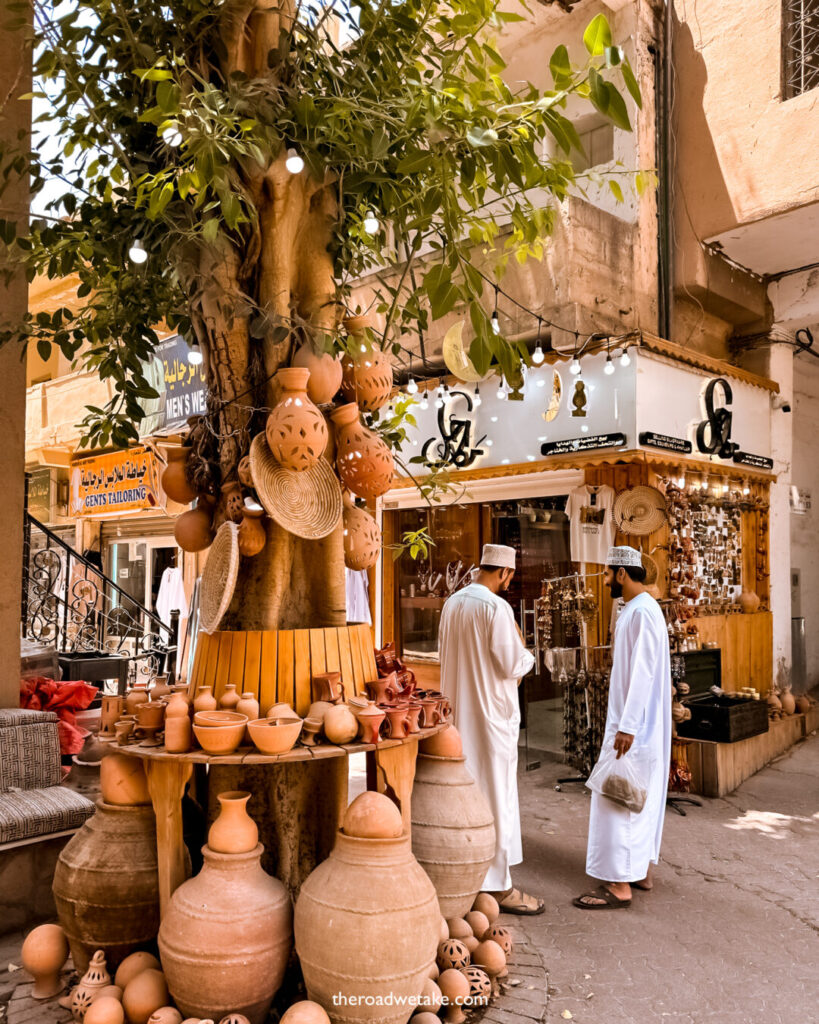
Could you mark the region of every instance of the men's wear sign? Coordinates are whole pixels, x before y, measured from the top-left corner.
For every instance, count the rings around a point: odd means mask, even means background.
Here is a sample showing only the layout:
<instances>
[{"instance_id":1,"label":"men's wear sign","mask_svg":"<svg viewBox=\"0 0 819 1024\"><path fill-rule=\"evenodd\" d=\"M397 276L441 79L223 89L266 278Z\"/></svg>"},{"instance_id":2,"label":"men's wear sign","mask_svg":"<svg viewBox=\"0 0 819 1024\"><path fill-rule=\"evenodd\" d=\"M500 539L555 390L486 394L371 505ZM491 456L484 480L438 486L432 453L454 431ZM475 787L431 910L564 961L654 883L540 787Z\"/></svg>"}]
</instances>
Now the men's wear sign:
<instances>
[{"instance_id":1,"label":"men's wear sign","mask_svg":"<svg viewBox=\"0 0 819 1024\"><path fill-rule=\"evenodd\" d=\"M159 493L157 460L153 453L144 449L136 449L125 452L115 452L83 460L72 467L70 508L72 516L99 517L115 515L156 507L161 504Z\"/></svg>"},{"instance_id":2,"label":"men's wear sign","mask_svg":"<svg viewBox=\"0 0 819 1024\"><path fill-rule=\"evenodd\" d=\"M158 399L142 404L146 415L140 426L141 436L146 437L157 433L170 434L186 426L187 419L192 416L205 414L206 408L207 387L203 364L195 365L188 361L189 346L181 335L174 335L162 340L157 346L153 360L146 368L146 376L159 395Z\"/></svg>"}]
</instances>

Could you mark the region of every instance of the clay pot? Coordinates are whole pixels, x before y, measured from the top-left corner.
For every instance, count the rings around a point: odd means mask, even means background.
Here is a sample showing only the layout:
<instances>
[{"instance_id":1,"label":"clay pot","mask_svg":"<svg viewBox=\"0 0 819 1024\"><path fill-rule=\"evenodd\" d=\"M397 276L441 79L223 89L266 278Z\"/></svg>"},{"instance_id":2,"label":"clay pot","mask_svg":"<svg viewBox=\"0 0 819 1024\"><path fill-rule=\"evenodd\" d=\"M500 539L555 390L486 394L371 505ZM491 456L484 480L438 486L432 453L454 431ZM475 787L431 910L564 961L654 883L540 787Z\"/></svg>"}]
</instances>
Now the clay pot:
<instances>
[{"instance_id":1,"label":"clay pot","mask_svg":"<svg viewBox=\"0 0 819 1024\"><path fill-rule=\"evenodd\" d=\"M807 714L811 707L811 702L809 697L803 694L798 696L795 701L796 707L796 712L800 714Z\"/></svg>"},{"instance_id":2,"label":"clay pot","mask_svg":"<svg viewBox=\"0 0 819 1024\"><path fill-rule=\"evenodd\" d=\"M182 1015L175 1007L169 1006L163 1006L154 1012L148 1020L148 1024L181 1024L182 1020Z\"/></svg>"},{"instance_id":3,"label":"clay pot","mask_svg":"<svg viewBox=\"0 0 819 1024\"><path fill-rule=\"evenodd\" d=\"M390 490L394 475L394 460L389 448L377 435L362 425L359 419L359 408L354 402L334 410L331 416L336 428L336 467L344 486L360 497L373 500Z\"/></svg>"},{"instance_id":4,"label":"clay pot","mask_svg":"<svg viewBox=\"0 0 819 1024\"><path fill-rule=\"evenodd\" d=\"M318 405L330 403L338 392L342 382L342 366L340 360L334 355L327 353L317 354L309 345L305 344L297 350L292 360L292 366L309 370L309 377L307 381L307 393L312 402Z\"/></svg>"},{"instance_id":5,"label":"clay pot","mask_svg":"<svg viewBox=\"0 0 819 1024\"><path fill-rule=\"evenodd\" d=\"M437 891L442 913L448 918L464 917L472 905L495 854L496 839L493 816L489 806L466 768L465 758L442 758L420 753L417 762L411 809L413 852L430 877Z\"/></svg>"},{"instance_id":6,"label":"clay pot","mask_svg":"<svg viewBox=\"0 0 819 1024\"><path fill-rule=\"evenodd\" d=\"M319 721L323 724L324 718L327 712L335 705L327 701L319 700L313 702L309 707L307 717Z\"/></svg>"},{"instance_id":7,"label":"clay pot","mask_svg":"<svg viewBox=\"0 0 819 1024\"><path fill-rule=\"evenodd\" d=\"M160 477L160 484L166 495L174 501L180 504L188 504L196 498L196 491L189 483L186 476L186 468L190 449L178 447L165 447L164 452L167 458L167 464Z\"/></svg>"},{"instance_id":8,"label":"clay pot","mask_svg":"<svg viewBox=\"0 0 819 1024\"><path fill-rule=\"evenodd\" d=\"M391 362L386 354L366 341L362 341L365 351L359 351L354 358L346 354L342 361L342 392L347 402L356 403L363 411L372 412L380 408L389 400L393 387L393 375Z\"/></svg>"},{"instance_id":9,"label":"clay pot","mask_svg":"<svg viewBox=\"0 0 819 1024\"><path fill-rule=\"evenodd\" d=\"M446 919L441 915L439 926L439 944L450 938L448 923Z\"/></svg>"},{"instance_id":10,"label":"clay pot","mask_svg":"<svg viewBox=\"0 0 819 1024\"><path fill-rule=\"evenodd\" d=\"M239 526L238 535L238 543L240 554L246 557L255 557L264 547L267 539L264 521L265 512L261 506L245 504L242 511L242 520Z\"/></svg>"},{"instance_id":11,"label":"clay pot","mask_svg":"<svg viewBox=\"0 0 819 1024\"><path fill-rule=\"evenodd\" d=\"M463 1008L469 997L470 991L470 982L458 969L448 969L441 972L438 983L443 998L446 1002L446 1008L445 1021L449 1024L461 1024L465 1019Z\"/></svg>"},{"instance_id":12,"label":"clay pot","mask_svg":"<svg viewBox=\"0 0 819 1024\"><path fill-rule=\"evenodd\" d=\"M480 967L472 964L468 967L460 969L470 984L469 1004L472 1009L488 1005L492 987L490 976Z\"/></svg>"},{"instance_id":13,"label":"clay pot","mask_svg":"<svg viewBox=\"0 0 819 1024\"><path fill-rule=\"evenodd\" d=\"M263 847L259 844L251 851L239 854L222 854L203 847L204 865L199 874L176 889L161 922L158 939L160 955L173 1001L186 1017L219 1019L229 1013L242 1013L254 1024L264 1024L272 999L282 982L292 940L292 913L290 901L283 884L265 873L259 864Z\"/></svg>"},{"instance_id":14,"label":"clay pot","mask_svg":"<svg viewBox=\"0 0 819 1024\"><path fill-rule=\"evenodd\" d=\"M460 940L465 944L471 955L479 944L479 941L474 934L466 937Z\"/></svg>"},{"instance_id":15,"label":"clay pot","mask_svg":"<svg viewBox=\"0 0 819 1024\"><path fill-rule=\"evenodd\" d=\"M462 940L456 939L446 939L438 945L436 958L439 969L443 972L450 969L457 969L470 965L470 954L468 948Z\"/></svg>"},{"instance_id":16,"label":"clay pot","mask_svg":"<svg viewBox=\"0 0 819 1024\"><path fill-rule=\"evenodd\" d=\"M145 685L140 687L135 687L128 691L125 697L125 713L129 715L135 715L137 708L140 704L150 700L150 694Z\"/></svg>"},{"instance_id":17,"label":"clay pot","mask_svg":"<svg viewBox=\"0 0 819 1024\"><path fill-rule=\"evenodd\" d=\"M136 726L136 722L134 717L129 716L121 719L116 723L114 728L116 741L118 745L123 746L130 742L130 738Z\"/></svg>"},{"instance_id":18,"label":"clay pot","mask_svg":"<svg viewBox=\"0 0 819 1024\"><path fill-rule=\"evenodd\" d=\"M738 600L743 613L748 614L756 612L760 605L760 598L755 592L749 591L743 591L740 595Z\"/></svg>"},{"instance_id":19,"label":"clay pot","mask_svg":"<svg viewBox=\"0 0 819 1024\"><path fill-rule=\"evenodd\" d=\"M60 972L69 955L68 941L61 927L55 924L45 924L34 928L27 936L22 945L21 956L22 965L34 979L34 984L31 994L34 999L49 999L61 991L64 986L60 976Z\"/></svg>"},{"instance_id":20,"label":"clay pot","mask_svg":"<svg viewBox=\"0 0 819 1024\"><path fill-rule=\"evenodd\" d=\"M204 550L209 547L214 538L212 510L198 502L196 507L181 514L176 520L174 526L174 537L180 548L189 553L193 553Z\"/></svg>"},{"instance_id":21,"label":"clay pot","mask_svg":"<svg viewBox=\"0 0 819 1024\"><path fill-rule=\"evenodd\" d=\"M330 1024L330 1019L325 1010L317 1003L308 1000L304 1000L293 1004L287 1009L281 1019L280 1024Z\"/></svg>"},{"instance_id":22,"label":"clay pot","mask_svg":"<svg viewBox=\"0 0 819 1024\"><path fill-rule=\"evenodd\" d=\"M71 1010L74 1020L81 1022L87 1010L100 990L111 984L111 978L107 969L105 954L103 950L97 950L93 955L87 969L71 995Z\"/></svg>"},{"instance_id":23,"label":"clay pot","mask_svg":"<svg viewBox=\"0 0 819 1024\"><path fill-rule=\"evenodd\" d=\"M219 709L227 711L235 711L239 702L241 697L236 688L236 684L232 683L227 683L223 693L219 700Z\"/></svg>"},{"instance_id":24,"label":"clay pot","mask_svg":"<svg viewBox=\"0 0 819 1024\"><path fill-rule=\"evenodd\" d=\"M160 970L149 969L142 972L132 979L124 989L122 1003L129 1024L146 1024L153 1013L168 1003L168 989L164 975Z\"/></svg>"},{"instance_id":25,"label":"clay pot","mask_svg":"<svg viewBox=\"0 0 819 1024\"><path fill-rule=\"evenodd\" d=\"M263 754L276 755L285 753L293 748L303 728L303 721L296 716L291 719L285 718L266 718L248 722L247 728L249 732L251 741Z\"/></svg>"},{"instance_id":26,"label":"clay pot","mask_svg":"<svg viewBox=\"0 0 819 1024\"><path fill-rule=\"evenodd\" d=\"M175 691L166 704L165 719L166 725L168 720L175 717L183 718L189 718L191 706L186 694L180 691Z\"/></svg>"},{"instance_id":27,"label":"clay pot","mask_svg":"<svg viewBox=\"0 0 819 1024\"><path fill-rule=\"evenodd\" d=\"M110 753L100 763L101 797L108 804L124 806L151 804L144 767L139 759L120 754ZM140 705L145 708L151 705Z\"/></svg>"},{"instance_id":28,"label":"clay pot","mask_svg":"<svg viewBox=\"0 0 819 1024\"><path fill-rule=\"evenodd\" d=\"M123 1007L120 1000L112 996L107 996L100 994L92 1003L85 1012L84 1019L84 1024L124 1024L125 1016Z\"/></svg>"},{"instance_id":29,"label":"clay pot","mask_svg":"<svg viewBox=\"0 0 819 1024\"><path fill-rule=\"evenodd\" d=\"M418 733L421 731L419 722L423 709L421 703L411 703L407 711L406 727L408 734Z\"/></svg>"},{"instance_id":30,"label":"clay pot","mask_svg":"<svg viewBox=\"0 0 819 1024\"><path fill-rule=\"evenodd\" d=\"M167 682L169 676L165 675L157 675L154 680L154 684L150 690L150 696L152 701L156 701L163 697L169 696L174 693L174 687Z\"/></svg>"},{"instance_id":31,"label":"clay pot","mask_svg":"<svg viewBox=\"0 0 819 1024\"><path fill-rule=\"evenodd\" d=\"M199 744L205 752L214 755L223 755L232 754L239 746L243 740L247 725L247 720L245 716L240 716L242 720L231 724L200 726L194 720L193 731Z\"/></svg>"},{"instance_id":32,"label":"clay pot","mask_svg":"<svg viewBox=\"0 0 819 1024\"><path fill-rule=\"evenodd\" d=\"M782 705L778 696L772 691L768 695L766 703L769 709L769 713L782 710Z\"/></svg>"},{"instance_id":33,"label":"clay pot","mask_svg":"<svg viewBox=\"0 0 819 1024\"><path fill-rule=\"evenodd\" d=\"M396 674L393 672L387 676L365 682L365 688L371 700L379 704L384 702L393 700L397 697L398 689Z\"/></svg>"},{"instance_id":34,"label":"clay pot","mask_svg":"<svg viewBox=\"0 0 819 1024\"><path fill-rule=\"evenodd\" d=\"M403 823L400 811L388 797L377 792L367 791L354 799L346 810L342 827L345 835L365 839L386 839L400 837L403 832Z\"/></svg>"},{"instance_id":35,"label":"clay pot","mask_svg":"<svg viewBox=\"0 0 819 1024\"><path fill-rule=\"evenodd\" d=\"M343 744L352 742L357 736L359 725L358 721L350 709L343 703L330 708L325 714L323 722L324 733L330 742L336 744Z\"/></svg>"},{"instance_id":36,"label":"clay pot","mask_svg":"<svg viewBox=\"0 0 819 1024\"><path fill-rule=\"evenodd\" d=\"M118 985L112 984L101 989L95 998L94 1003L98 1002L102 997L110 997L115 999L119 1002L121 1002L123 991Z\"/></svg>"},{"instance_id":37,"label":"clay pot","mask_svg":"<svg viewBox=\"0 0 819 1024\"><path fill-rule=\"evenodd\" d=\"M161 970L160 961L151 953L144 951L138 951L126 957L121 963L115 974L115 984L123 990L134 977L146 970Z\"/></svg>"},{"instance_id":38,"label":"clay pot","mask_svg":"<svg viewBox=\"0 0 819 1024\"><path fill-rule=\"evenodd\" d=\"M380 741L380 730L386 716L384 711L378 708L374 706L358 712L357 717L360 725L362 742L375 744Z\"/></svg>"},{"instance_id":39,"label":"clay pot","mask_svg":"<svg viewBox=\"0 0 819 1024\"><path fill-rule=\"evenodd\" d=\"M166 751L170 753L187 753L192 747L192 728L190 719L187 714L183 717L166 717L164 730L164 743Z\"/></svg>"},{"instance_id":40,"label":"clay pot","mask_svg":"<svg viewBox=\"0 0 819 1024\"><path fill-rule=\"evenodd\" d=\"M301 737L301 742L307 746L316 746L319 742L319 733L321 732L322 724L321 720L307 716L303 721Z\"/></svg>"},{"instance_id":41,"label":"clay pot","mask_svg":"<svg viewBox=\"0 0 819 1024\"><path fill-rule=\"evenodd\" d=\"M794 697L790 690L786 690L780 694L780 699L782 710L786 715L791 715L795 713L796 709L796 702Z\"/></svg>"},{"instance_id":42,"label":"clay pot","mask_svg":"<svg viewBox=\"0 0 819 1024\"><path fill-rule=\"evenodd\" d=\"M428 697L423 697L418 701L422 706L422 717L421 721L424 728L428 728L440 722L439 702L436 698Z\"/></svg>"},{"instance_id":43,"label":"clay pot","mask_svg":"<svg viewBox=\"0 0 819 1024\"><path fill-rule=\"evenodd\" d=\"M473 910L466 914L464 919L471 929L473 934L479 939L482 940L490 926L488 919L482 912Z\"/></svg>"},{"instance_id":44,"label":"clay pot","mask_svg":"<svg viewBox=\"0 0 819 1024\"><path fill-rule=\"evenodd\" d=\"M393 707L385 706L384 708L388 722L389 737L392 739L402 739L408 736L407 727L406 729L408 710L406 707Z\"/></svg>"},{"instance_id":45,"label":"clay pot","mask_svg":"<svg viewBox=\"0 0 819 1024\"><path fill-rule=\"evenodd\" d=\"M340 672L334 671L333 672L317 673L312 676L311 687L314 702L326 702L333 705L337 704L345 698L345 690Z\"/></svg>"},{"instance_id":46,"label":"clay pot","mask_svg":"<svg viewBox=\"0 0 819 1024\"><path fill-rule=\"evenodd\" d=\"M363 509L356 507L349 494L345 491L343 497L343 541L345 566L352 570L365 570L375 565L380 554L382 539L381 531L372 516Z\"/></svg>"},{"instance_id":47,"label":"clay pot","mask_svg":"<svg viewBox=\"0 0 819 1024\"><path fill-rule=\"evenodd\" d=\"M60 922L68 939L76 969L84 972L95 950L104 949L108 964L115 968L131 951L154 941L159 922L159 911L155 817L151 806L114 806L100 799L94 814L71 839L61 852L56 866L52 888ZM128 865L128 870L110 870L112 865Z\"/></svg>"},{"instance_id":48,"label":"clay pot","mask_svg":"<svg viewBox=\"0 0 819 1024\"><path fill-rule=\"evenodd\" d=\"M480 892L476 897L471 909L479 911L485 915L490 923L490 925L495 923L499 916L500 910L498 902L490 893Z\"/></svg>"},{"instance_id":49,"label":"clay pot","mask_svg":"<svg viewBox=\"0 0 819 1024\"><path fill-rule=\"evenodd\" d=\"M448 931L448 938L463 940L469 936L474 934L471 927L464 918L454 918L447 921Z\"/></svg>"},{"instance_id":50,"label":"clay pot","mask_svg":"<svg viewBox=\"0 0 819 1024\"><path fill-rule=\"evenodd\" d=\"M328 442L328 429L324 417L307 394L307 385L310 375L310 371L298 366L279 370L274 380L282 387L282 397L268 416L265 430L268 444L273 455L284 467L297 471L303 471L315 465L323 454Z\"/></svg>"},{"instance_id":51,"label":"clay pot","mask_svg":"<svg viewBox=\"0 0 819 1024\"><path fill-rule=\"evenodd\" d=\"M277 702L270 707L267 712L265 717L269 719L285 718L293 719L298 717L290 704L285 702Z\"/></svg>"},{"instance_id":52,"label":"clay pot","mask_svg":"<svg viewBox=\"0 0 819 1024\"><path fill-rule=\"evenodd\" d=\"M463 748L461 739L457 729L450 725L443 729L438 733L421 741L419 748L420 752L439 757L451 757L458 758L463 756Z\"/></svg>"},{"instance_id":53,"label":"clay pot","mask_svg":"<svg viewBox=\"0 0 819 1024\"><path fill-rule=\"evenodd\" d=\"M235 710L239 713L246 715L248 722L258 720L260 716L260 705L253 692L248 691L242 693L239 701L237 702ZM247 744L252 742L249 728L246 728L243 742Z\"/></svg>"},{"instance_id":54,"label":"clay pot","mask_svg":"<svg viewBox=\"0 0 819 1024\"><path fill-rule=\"evenodd\" d=\"M241 484L237 481L232 481L222 485L221 490L224 521L228 521L236 523L241 523L245 506Z\"/></svg>"},{"instance_id":55,"label":"clay pot","mask_svg":"<svg viewBox=\"0 0 819 1024\"><path fill-rule=\"evenodd\" d=\"M237 474L240 484L245 488L249 490L254 490L255 486L252 475L249 455L245 455L239 461L237 468Z\"/></svg>"},{"instance_id":56,"label":"clay pot","mask_svg":"<svg viewBox=\"0 0 819 1024\"><path fill-rule=\"evenodd\" d=\"M215 852L226 854L241 854L253 851L258 843L258 828L246 809L251 793L243 791L228 791L218 795L221 811L208 832L208 847Z\"/></svg>"},{"instance_id":57,"label":"clay pot","mask_svg":"<svg viewBox=\"0 0 819 1024\"><path fill-rule=\"evenodd\" d=\"M418 996L434 959L440 918L433 886L412 855L408 835L387 839L364 839L350 836L341 831L329 858L317 867L302 885L295 913L295 942L309 997L331 1013L334 1024L379 1020L383 1024L405 1024L409 1000ZM333 1006L333 997L339 990L339 979L344 978L344 991L354 992L372 1005Z\"/></svg>"},{"instance_id":58,"label":"clay pot","mask_svg":"<svg viewBox=\"0 0 819 1024\"><path fill-rule=\"evenodd\" d=\"M194 712L217 710L218 702L214 696L210 686L198 686L197 694L193 702L193 708Z\"/></svg>"},{"instance_id":59,"label":"clay pot","mask_svg":"<svg viewBox=\"0 0 819 1024\"><path fill-rule=\"evenodd\" d=\"M109 737L114 735L114 729L116 721L120 718L125 709L125 701L124 697L116 695L103 695L101 699L101 708L99 737Z\"/></svg>"}]
</instances>

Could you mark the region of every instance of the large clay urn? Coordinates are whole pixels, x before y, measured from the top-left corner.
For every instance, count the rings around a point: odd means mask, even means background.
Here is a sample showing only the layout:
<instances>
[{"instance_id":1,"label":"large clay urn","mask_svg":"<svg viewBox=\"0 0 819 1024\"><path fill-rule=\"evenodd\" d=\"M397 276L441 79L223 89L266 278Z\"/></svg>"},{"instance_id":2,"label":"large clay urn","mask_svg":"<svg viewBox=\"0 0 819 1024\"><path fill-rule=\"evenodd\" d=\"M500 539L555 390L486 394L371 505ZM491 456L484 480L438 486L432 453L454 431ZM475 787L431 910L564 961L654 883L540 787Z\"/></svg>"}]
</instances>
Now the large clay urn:
<instances>
[{"instance_id":1,"label":"large clay urn","mask_svg":"<svg viewBox=\"0 0 819 1024\"><path fill-rule=\"evenodd\" d=\"M266 437L273 456L286 468L298 471L306 470L316 464L327 446L328 436L327 424L322 414L306 393L310 371L299 366L278 370L275 380L282 387L282 397L269 414L266 425Z\"/></svg>"},{"instance_id":2,"label":"large clay urn","mask_svg":"<svg viewBox=\"0 0 819 1024\"><path fill-rule=\"evenodd\" d=\"M488 869L495 855L496 839L493 815L486 800L468 771L465 757L444 757L418 754L411 809L412 825L412 848L417 859L429 876L437 892L442 915L448 919L461 918L470 910Z\"/></svg>"},{"instance_id":3,"label":"large clay urn","mask_svg":"<svg viewBox=\"0 0 819 1024\"><path fill-rule=\"evenodd\" d=\"M212 510L209 506L197 503L197 507L183 513L176 520L174 526L174 536L177 543L182 550L192 553L203 550L210 546L214 537L213 529Z\"/></svg>"},{"instance_id":4,"label":"large clay urn","mask_svg":"<svg viewBox=\"0 0 819 1024\"><path fill-rule=\"evenodd\" d=\"M373 517L363 509L357 507L346 490L343 496L343 542L345 566L352 570L365 570L375 565L381 550L381 531Z\"/></svg>"},{"instance_id":5,"label":"large clay urn","mask_svg":"<svg viewBox=\"0 0 819 1024\"><path fill-rule=\"evenodd\" d=\"M379 437L360 423L358 404L350 403L335 409L331 415L336 428L336 464L339 475L344 485L355 494L363 498L374 499L385 493L391 487L394 474L394 460L389 448Z\"/></svg>"},{"instance_id":6,"label":"large clay urn","mask_svg":"<svg viewBox=\"0 0 819 1024\"><path fill-rule=\"evenodd\" d=\"M342 362L343 373L342 384L342 393L348 401L357 403L361 409L372 412L382 407L388 400L392 392L393 384L392 366L388 356L378 348L373 346L371 340L364 332L371 326L369 318L363 317L345 319L345 325L355 340L358 350L354 356L346 355Z\"/></svg>"},{"instance_id":7,"label":"large clay urn","mask_svg":"<svg viewBox=\"0 0 819 1024\"><path fill-rule=\"evenodd\" d=\"M168 497L181 504L188 504L196 498L196 491L189 483L186 476L186 467L190 449L178 447L167 447L164 451L167 458L167 464L160 478L162 488Z\"/></svg>"},{"instance_id":8,"label":"large clay urn","mask_svg":"<svg viewBox=\"0 0 819 1024\"><path fill-rule=\"evenodd\" d=\"M162 920L158 938L160 956L171 996L184 1017L219 1021L228 1014L244 1014L252 1024L263 1024L272 1000L282 982L292 942L292 908L284 885L263 871L260 862L263 847L259 843L252 851L236 854L221 854L203 847L204 865L199 874L176 889Z\"/></svg>"},{"instance_id":9,"label":"large clay urn","mask_svg":"<svg viewBox=\"0 0 819 1024\"><path fill-rule=\"evenodd\" d=\"M59 919L68 939L75 967L80 972L85 971L96 949L104 950L109 969L114 970L128 954L153 942L159 925L159 908L155 817L151 805L113 806L99 799L95 813L72 838L60 854L54 874L53 891Z\"/></svg>"},{"instance_id":10,"label":"large clay urn","mask_svg":"<svg viewBox=\"0 0 819 1024\"><path fill-rule=\"evenodd\" d=\"M332 854L312 872L302 886L295 913L295 942L309 998L324 1007L334 1024L375 1021L381 1024L404 1024L409 1013L407 1000L418 996L435 960L441 919L434 888L412 854L409 835L392 838L356 838L339 832ZM340 992L358 995L372 1005L334 1005L332 997Z\"/></svg>"},{"instance_id":11,"label":"large clay urn","mask_svg":"<svg viewBox=\"0 0 819 1024\"><path fill-rule=\"evenodd\" d=\"M743 591L740 595L738 600L743 614L752 614L758 610L761 602L759 597L754 591Z\"/></svg>"},{"instance_id":12,"label":"large clay urn","mask_svg":"<svg viewBox=\"0 0 819 1024\"><path fill-rule=\"evenodd\" d=\"M342 364L334 355L328 353L318 354L306 343L298 349L292 360L292 366L307 369L310 374L307 384L307 394L316 405L322 405L331 402L341 386L342 378Z\"/></svg>"}]
</instances>

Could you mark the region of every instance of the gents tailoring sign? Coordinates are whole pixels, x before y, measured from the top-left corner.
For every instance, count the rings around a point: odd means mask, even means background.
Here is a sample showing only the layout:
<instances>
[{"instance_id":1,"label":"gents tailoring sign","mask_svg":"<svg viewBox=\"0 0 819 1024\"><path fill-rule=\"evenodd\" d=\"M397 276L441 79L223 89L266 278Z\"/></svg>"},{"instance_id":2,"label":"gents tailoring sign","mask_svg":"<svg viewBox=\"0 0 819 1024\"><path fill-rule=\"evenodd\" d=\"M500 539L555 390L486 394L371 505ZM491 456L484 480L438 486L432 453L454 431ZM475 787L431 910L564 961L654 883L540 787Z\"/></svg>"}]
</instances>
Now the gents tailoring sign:
<instances>
[{"instance_id":1,"label":"gents tailoring sign","mask_svg":"<svg viewBox=\"0 0 819 1024\"><path fill-rule=\"evenodd\" d=\"M77 516L104 516L137 511L158 506L160 502L158 495L158 472L156 459L152 452L142 449L136 449L126 452L116 452L84 460L74 465L71 471L71 514Z\"/></svg>"}]
</instances>

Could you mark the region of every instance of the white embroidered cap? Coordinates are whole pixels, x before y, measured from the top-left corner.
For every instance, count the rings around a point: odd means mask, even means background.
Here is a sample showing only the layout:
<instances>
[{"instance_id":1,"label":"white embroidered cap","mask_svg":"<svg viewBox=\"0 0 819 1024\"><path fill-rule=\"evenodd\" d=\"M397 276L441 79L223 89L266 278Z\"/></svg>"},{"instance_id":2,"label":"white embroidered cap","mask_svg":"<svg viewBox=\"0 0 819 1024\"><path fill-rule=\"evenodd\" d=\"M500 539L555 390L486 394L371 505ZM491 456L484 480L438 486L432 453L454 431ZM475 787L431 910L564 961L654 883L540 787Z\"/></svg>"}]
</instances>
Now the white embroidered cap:
<instances>
[{"instance_id":1,"label":"white embroidered cap","mask_svg":"<svg viewBox=\"0 0 819 1024\"><path fill-rule=\"evenodd\" d=\"M514 569L516 568L516 553L514 548L505 545L491 544L485 544L482 551L480 563L483 566L490 566Z\"/></svg>"},{"instance_id":2,"label":"white embroidered cap","mask_svg":"<svg viewBox=\"0 0 819 1024\"><path fill-rule=\"evenodd\" d=\"M622 566L631 567L642 567L641 555L639 551L629 546L614 546L609 549L606 559L606 565L618 567Z\"/></svg>"}]
</instances>

